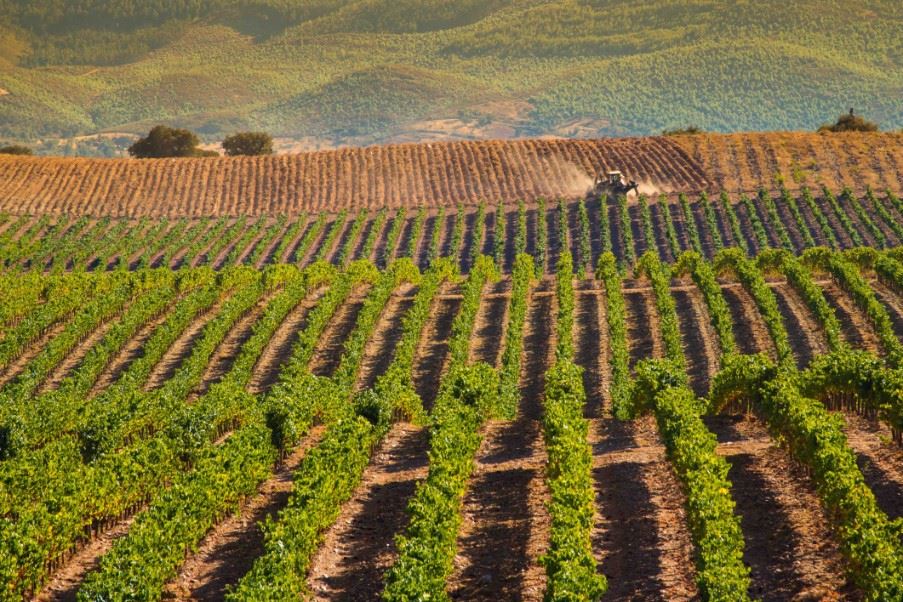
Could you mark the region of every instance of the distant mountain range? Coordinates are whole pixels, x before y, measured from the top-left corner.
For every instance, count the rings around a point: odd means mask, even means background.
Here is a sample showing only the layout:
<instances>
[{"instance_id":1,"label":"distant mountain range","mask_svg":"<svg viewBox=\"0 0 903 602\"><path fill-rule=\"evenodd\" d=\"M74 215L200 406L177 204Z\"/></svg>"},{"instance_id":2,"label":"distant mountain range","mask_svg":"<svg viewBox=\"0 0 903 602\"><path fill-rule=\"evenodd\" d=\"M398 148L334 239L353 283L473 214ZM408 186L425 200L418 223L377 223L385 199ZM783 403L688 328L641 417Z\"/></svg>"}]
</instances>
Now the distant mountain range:
<instances>
[{"instance_id":1,"label":"distant mountain range","mask_svg":"<svg viewBox=\"0 0 903 602\"><path fill-rule=\"evenodd\" d=\"M275 135L282 150L411 141L539 136L596 136L646 134L693 124L710 131L812 129L852 107L887 129L903 128L903 4L898 1L691 1L561 0L309 0L0 0L0 138L35 144L43 151L113 154L156 122L191 128L212 142L235 130L262 129Z\"/></svg>"}]
</instances>

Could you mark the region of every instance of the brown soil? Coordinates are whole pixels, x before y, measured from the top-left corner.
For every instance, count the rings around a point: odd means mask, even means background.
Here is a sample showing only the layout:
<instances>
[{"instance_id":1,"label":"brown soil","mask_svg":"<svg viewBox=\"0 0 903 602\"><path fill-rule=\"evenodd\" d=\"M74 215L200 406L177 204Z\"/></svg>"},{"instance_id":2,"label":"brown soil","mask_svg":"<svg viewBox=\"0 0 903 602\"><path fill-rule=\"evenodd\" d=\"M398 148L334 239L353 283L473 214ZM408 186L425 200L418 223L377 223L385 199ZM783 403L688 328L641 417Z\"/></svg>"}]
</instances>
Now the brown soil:
<instances>
[{"instance_id":1,"label":"brown soil","mask_svg":"<svg viewBox=\"0 0 903 602\"><path fill-rule=\"evenodd\" d=\"M780 283L772 288L787 331L798 367L803 368L808 365L814 355L822 354L829 351L827 341L822 327L804 301L789 283Z\"/></svg>"},{"instance_id":2,"label":"brown soil","mask_svg":"<svg viewBox=\"0 0 903 602\"><path fill-rule=\"evenodd\" d=\"M751 596L771 600L858 600L861 596L844 578L844 561L814 487L802 469L781 449L769 443L769 435L764 426L753 418L738 416L709 417L706 422L722 444L719 450L731 466L728 476L745 540L744 563L751 568Z\"/></svg>"},{"instance_id":3,"label":"brown soil","mask_svg":"<svg viewBox=\"0 0 903 602\"><path fill-rule=\"evenodd\" d=\"M403 531L408 521L406 510L408 500L413 496L416 484L427 476L428 431L409 424L396 424L388 434L363 474L362 479L351 500L343 505L339 518L327 532L324 541L312 562L308 582L316 600L379 600L383 575L393 563L397 554L394 541L395 535Z\"/></svg>"},{"instance_id":4,"label":"brown soil","mask_svg":"<svg viewBox=\"0 0 903 602\"><path fill-rule=\"evenodd\" d=\"M79 549L60 569L53 574L48 582L40 592L33 598L33 602L74 602L79 588L86 575L98 567L101 559L112 547L117 539L127 534L136 514L132 515L117 522L111 527Z\"/></svg>"},{"instance_id":5,"label":"brown soil","mask_svg":"<svg viewBox=\"0 0 903 602\"><path fill-rule=\"evenodd\" d=\"M42 384L37 388L37 393L40 394L57 389L64 379L74 371L93 347L99 343L113 325L121 316L122 312L128 308L128 304L115 315L109 318L75 344L66 356L51 372Z\"/></svg>"},{"instance_id":6,"label":"brown soil","mask_svg":"<svg viewBox=\"0 0 903 602\"><path fill-rule=\"evenodd\" d=\"M194 319L185 331L183 331L152 370L145 384L144 390L149 391L156 389L173 376L178 368L191 352L195 341L202 335L204 328L219 312L225 299L221 299Z\"/></svg>"},{"instance_id":7,"label":"brown soil","mask_svg":"<svg viewBox=\"0 0 903 602\"><path fill-rule=\"evenodd\" d=\"M68 317L58 321L47 329L39 336L27 344L16 358L5 366L0 369L0 387L3 387L21 373L30 362L45 348L49 341L62 332L66 327L69 321Z\"/></svg>"},{"instance_id":8,"label":"brown soil","mask_svg":"<svg viewBox=\"0 0 903 602\"><path fill-rule=\"evenodd\" d=\"M678 314L680 330L687 363L687 370L692 388L697 395L702 396L708 392L710 380L719 368L720 350L717 335L711 324L709 315L701 292L694 286L686 290L676 290L672 292Z\"/></svg>"},{"instance_id":9,"label":"brown soil","mask_svg":"<svg viewBox=\"0 0 903 602\"><path fill-rule=\"evenodd\" d=\"M262 296L255 305L235 322L218 345L210 358L200 382L193 392L193 395L204 395L213 384L222 380L233 364L245 342L252 336L254 327L266 309L269 303L277 293L272 292Z\"/></svg>"},{"instance_id":10,"label":"brown soil","mask_svg":"<svg viewBox=\"0 0 903 602\"><path fill-rule=\"evenodd\" d=\"M112 384L127 370L131 363L141 356L144 345L158 328L166 321L177 300L176 300L157 316L142 326L112 358L97 379L88 394L88 398L93 398Z\"/></svg>"},{"instance_id":11,"label":"brown soil","mask_svg":"<svg viewBox=\"0 0 903 602\"><path fill-rule=\"evenodd\" d=\"M501 356L507 323L507 315L509 299L505 294L510 281L506 279L493 285L488 285L481 300L480 308L477 313L471 340L470 357L470 362L484 362L492 366L498 366ZM484 294L489 292L492 296Z\"/></svg>"},{"instance_id":12,"label":"brown soil","mask_svg":"<svg viewBox=\"0 0 903 602\"><path fill-rule=\"evenodd\" d=\"M878 352L881 346L873 327L867 321L852 299L833 282L823 284L823 290L828 303L833 307L842 329L845 340L854 347L874 352Z\"/></svg>"},{"instance_id":13,"label":"brown soil","mask_svg":"<svg viewBox=\"0 0 903 602\"><path fill-rule=\"evenodd\" d=\"M766 352L774 359L775 352L768 329L751 296L739 285L721 287L733 319L734 334L738 349L742 353L751 354L761 352Z\"/></svg>"},{"instance_id":14,"label":"brown soil","mask_svg":"<svg viewBox=\"0 0 903 602\"><path fill-rule=\"evenodd\" d=\"M385 307L375 328L368 341L361 359L360 369L355 389L360 390L372 387L378 377L386 371L394 358L395 346L402 333L403 320L408 310L413 306L416 287L409 285L403 285L393 293Z\"/></svg>"},{"instance_id":15,"label":"brown soil","mask_svg":"<svg viewBox=\"0 0 903 602\"><path fill-rule=\"evenodd\" d=\"M310 294L289 313L277 329L258 359L248 384L248 390L256 395L268 390L278 380L279 372L291 356L292 350L299 334L305 327L307 317L322 297L326 290L324 286Z\"/></svg>"},{"instance_id":16,"label":"brown soil","mask_svg":"<svg viewBox=\"0 0 903 602\"><path fill-rule=\"evenodd\" d=\"M545 373L554 353L554 296L532 297L525 327L524 354L521 381L522 399L516 420L509 422L493 421L486 427L462 510L463 522L458 538L458 552L448 588L451 598L457 600L541 600L545 587L545 571L537 562L547 544L549 521L546 505L549 496L545 482L546 455L542 435L542 399ZM504 542L505 552L500 554L499 542Z\"/></svg>"},{"instance_id":17,"label":"brown soil","mask_svg":"<svg viewBox=\"0 0 903 602\"><path fill-rule=\"evenodd\" d=\"M446 296L440 295L434 300L429 319L415 355L413 381L417 392L423 402L425 408L430 409L438 391L439 383L447 362L448 344L452 325L461 303L461 298L457 296ZM449 285L443 285L441 292L448 292L455 289Z\"/></svg>"},{"instance_id":18,"label":"brown soil","mask_svg":"<svg viewBox=\"0 0 903 602\"><path fill-rule=\"evenodd\" d=\"M648 358L661 358L665 354L660 340L658 327L659 319L653 294L650 288L634 289L625 289L623 293L627 309L627 334L631 368L640 360Z\"/></svg>"},{"instance_id":19,"label":"brown soil","mask_svg":"<svg viewBox=\"0 0 903 602\"><path fill-rule=\"evenodd\" d=\"M685 497L665 455L653 417L649 416L628 422L621 422L609 417L592 421L594 462L593 471L597 492L596 502L600 518L592 541L610 585L604 600L692 600L697 598L692 540L686 525Z\"/></svg>"},{"instance_id":20,"label":"brown soil","mask_svg":"<svg viewBox=\"0 0 903 602\"><path fill-rule=\"evenodd\" d=\"M310 372L318 376L331 376L340 363L345 341L353 330L359 313L363 306L369 287L364 285L351 294L333 316L321 336L311 359L309 366Z\"/></svg>"},{"instance_id":21,"label":"brown soil","mask_svg":"<svg viewBox=\"0 0 903 602\"><path fill-rule=\"evenodd\" d=\"M845 417L846 423L846 433L849 445L857 456L857 462L869 487L875 495L880 508L893 519L903 517L903 453L898 445L893 442L891 431L885 424L871 421L856 414L847 413Z\"/></svg>"},{"instance_id":22,"label":"brown soil","mask_svg":"<svg viewBox=\"0 0 903 602\"><path fill-rule=\"evenodd\" d=\"M293 483L292 475L300 466L308 451L317 444L325 431L324 427L315 427L277 468L273 474L258 489L257 494L244 501L239 510L213 527L203 539L195 552L189 554L177 577L166 585L164 598L179 600L222 600L228 585L236 583L252 567L254 560L263 553L263 533L259 525L269 517L275 517L279 510L286 506L291 495Z\"/></svg>"}]
</instances>

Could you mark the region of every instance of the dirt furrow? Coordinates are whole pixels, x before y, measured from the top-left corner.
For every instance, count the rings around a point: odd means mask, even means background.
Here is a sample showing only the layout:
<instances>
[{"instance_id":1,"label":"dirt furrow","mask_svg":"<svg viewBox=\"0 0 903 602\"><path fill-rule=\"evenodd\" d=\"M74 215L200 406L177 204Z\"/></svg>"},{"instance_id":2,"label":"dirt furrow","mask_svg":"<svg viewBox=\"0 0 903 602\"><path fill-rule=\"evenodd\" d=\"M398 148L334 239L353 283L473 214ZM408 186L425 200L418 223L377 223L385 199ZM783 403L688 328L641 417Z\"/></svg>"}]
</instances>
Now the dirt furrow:
<instances>
[{"instance_id":1,"label":"dirt furrow","mask_svg":"<svg viewBox=\"0 0 903 602\"><path fill-rule=\"evenodd\" d=\"M868 322L849 295L842 290L833 281L822 284L823 291L828 302L832 306L841 325L845 340L854 347L874 352L879 352L881 346L873 327Z\"/></svg>"},{"instance_id":2,"label":"dirt furrow","mask_svg":"<svg viewBox=\"0 0 903 602\"><path fill-rule=\"evenodd\" d=\"M364 301L370 286L362 286L353 292L333 316L320 338L312 357L309 366L310 372L318 376L331 376L339 364L343 352L344 344L354 328L359 313L363 307Z\"/></svg>"},{"instance_id":3,"label":"dirt furrow","mask_svg":"<svg viewBox=\"0 0 903 602\"><path fill-rule=\"evenodd\" d=\"M718 370L720 353L717 336L712 326L701 293L694 287L689 290L671 292L676 304L682 341L687 363L687 370L692 388L696 394L702 396L708 391L710 380Z\"/></svg>"},{"instance_id":4,"label":"dirt furrow","mask_svg":"<svg viewBox=\"0 0 903 602\"><path fill-rule=\"evenodd\" d=\"M857 414L847 412L845 416L846 425L845 432L850 446L856 455L858 464L870 489L875 494L879 507L893 519L903 517L903 455L899 446L894 443L890 429L885 424L871 421Z\"/></svg>"},{"instance_id":5,"label":"dirt furrow","mask_svg":"<svg viewBox=\"0 0 903 602\"><path fill-rule=\"evenodd\" d=\"M639 289L635 291L625 289L624 296L627 308L627 334L631 369L640 360L648 358L660 358L664 355L659 335L658 325L659 319L651 289Z\"/></svg>"},{"instance_id":6,"label":"dirt furrow","mask_svg":"<svg viewBox=\"0 0 903 602\"><path fill-rule=\"evenodd\" d=\"M730 465L728 477L732 485L731 494L737 505L735 511L740 518L745 540L744 563L751 568L751 593L753 597L770 600L859 599L858 592L845 580L843 559L813 485L803 470L779 447L760 444L769 436L764 426L751 417L735 416L716 416L707 419L707 424L722 444L731 442L729 453L722 454ZM718 450L724 452L727 446L723 445Z\"/></svg>"},{"instance_id":7,"label":"dirt furrow","mask_svg":"<svg viewBox=\"0 0 903 602\"><path fill-rule=\"evenodd\" d=\"M624 423L609 417L593 421L591 427L597 431L593 448L599 526L593 536L593 545L610 584L604 600L691 600L697 598L692 542L686 522L684 493L665 456L654 419L648 416Z\"/></svg>"},{"instance_id":8,"label":"dirt furrow","mask_svg":"<svg viewBox=\"0 0 903 602\"><path fill-rule=\"evenodd\" d=\"M382 587L383 574L393 563L397 554L394 542L395 535L403 531L408 521L406 507L415 490L416 484L426 476L428 468L428 433L425 428L404 423L393 426L363 474L362 479L351 500L344 504L338 519L326 533L323 542L313 560L307 580L316 600L378 600Z\"/></svg>"},{"instance_id":9,"label":"dirt furrow","mask_svg":"<svg viewBox=\"0 0 903 602\"><path fill-rule=\"evenodd\" d=\"M792 286L786 283L782 283L772 287L790 342L798 368L805 368L814 356L828 352L828 343L823 329L805 303Z\"/></svg>"},{"instance_id":10,"label":"dirt furrow","mask_svg":"<svg viewBox=\"0 0 903 602\"><path fill-rule=\"evenodd\" d=\"M48 328L39 336L35 339L27 344L19 355L5 366L0 369L0 387L3 387L21 373L30 362L45 348L48 343L65 329L71 316L68 316L63 319L58 321Z\"/></svg>"},{"instance_id":11,"label":"dirt furrow","mask_svg":"<svg viewBox=\"0 0 903 602\"><path fill-rule=\"evenodd\" d=\"M510 422L494 421L487 425L462 510L463 522L458 538L458 552L448 589L454 600L541 600L544 591L545 573L538 560L547 545L549 520L545 504L549 498L544 476L546 456L542 435L542 401L545 373L551 362L554 349L553 318L554 296L532 297L525 327L524 358L521 376L522 397L516 420ZM505 552L499 553L499 542L504 542Z\"/></svg>"},{"instance_id":12,"label":"dirt furrow","mask_svg":"<svg viewBox=\"0 0 903 602\"><path fill-rule=\"evenodd\" d=\"M257 361L248 384L248 389L251 393L258 394L265 392L278 380L280 370L290 357L299 333L305 328L307 317L325 293L327 287L322 287L309 295L291 310L272 336Z\"/></svg>"},{"instance_id":13,"label":"dirt furrow","mask_svg":"<svg viewBox=\"0 0 903 602\"><path fill-rule=\"evenodd\" d=\"M325 430L324 426L314 428L291 453L278 465L273 473L258 489L257 493L244 501L238 511L218 523L204 537L196 551L189 553L176 578L167 584L164 596L170 600L222 600L228 585L236 583L252 566L255 559L263 553L263 533L259 525L269 517L275 517L279 510L286 506L292 492L293 474L302 463L308 451L318 443Z\"/></svg>"},{"instance_id":14,"label":"dirt furrow","mask_svg":"<svg viewBox=\"0 0 903 602\"><path fill-rule=\"evenodd\" d=\"M415 356L413 380L415 389L422 400L425 408L430 409L438 391L440 380L446 364L448 352L448 340L451 333L451 327L461 305L461 298L457 296L445 297L441 296L434 300L429 320ZM439 292L448 293L453 292L456 288L445 284Z\"/></svg>"},{"instance_id":15,"label":"dirt furrow","mask_svg":"<svg viewBox=\"0 0 903 602\"><path fill-rule=\"evenodd\" d=\"M253 335L253 328L263 314L270 302L278 293L274 291L265 295L233 325L211 355L200 382L193 392L194 396L204 395L212 385L220 381L229 371L245 343Z\"/></svg>"},{"instance_id":16,"label":"dirt furrow","mask_svg":"<svg viewBox=\"0 0 903 602\"><path fill-rule=\"evenodd\" d=\"M152 370L144 386L145 391L150 391L158 388L175 374L181 364L190 354L194 344L202 334L205 327L219 312L226 298L222 298L196 317L186 329L181 333Z\"/></svg>"},{"instance_id":17,"label":"dirt furrow","mask_svg":"<svg viewBox=\"0 0 903 602\"><path fill-rule=\"evenodd\" d=\"M403 285L393 293L383 310L375 329L367 343L361 361L356 390L362 390L372 387L378 377L386 371L394 358L395 347L402 333L403 321L407 312L413 305L416 288L412 285Z\"/></svg>"},{"instance_id":18,"label":"dirt furrow","mask_svg":"<svg viewBox=\"0 0 903 602\"><path fill-rule=\"evenodd\" d=\"M733 319L733 331L738 349L741 353L750 354L765 352L774 359L775 351L767 327L752 298L741 286L723 286L722 291Z\"/></svg>"},{"instance_id":19,"label":"dirt furrow","mask_svg":"<svg viewBox=\"0 0 903 602\"><path fill-rule=\"evenodd\" d=\"M492 366L497 366L501 358L502 344L505 334L507 322L508 298L502 295L507 293L510 281L506 279L488 287L483 292L494 296L483 295L477 314L471 339L470 358L472 362L484 362Z\"/></svg>"}]
</instances>

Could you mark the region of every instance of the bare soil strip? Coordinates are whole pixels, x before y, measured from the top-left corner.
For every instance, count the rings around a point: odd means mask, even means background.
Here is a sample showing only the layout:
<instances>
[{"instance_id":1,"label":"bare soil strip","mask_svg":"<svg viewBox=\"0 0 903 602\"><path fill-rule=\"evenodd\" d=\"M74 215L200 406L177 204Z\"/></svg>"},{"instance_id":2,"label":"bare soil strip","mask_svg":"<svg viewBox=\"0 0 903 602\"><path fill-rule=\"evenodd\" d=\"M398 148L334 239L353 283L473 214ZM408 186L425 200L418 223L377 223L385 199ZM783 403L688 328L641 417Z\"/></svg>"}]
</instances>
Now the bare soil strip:
<instances>
[{"instance_id":1,"label":"bare soil strip","mask_svg":"<svg viewBox=\"0 0 903 602\"><path fill-rule=\"evenodd\" d=\"M440 297L434 301L430 316L426 326L426 331L420 342L418 350L415 356L413 381L417 392L423 402L426 409L430 409L437 394L440 380L445 367L448 353L448 341L454 319L457 314L461 304L461 297ZM450 292L456 289L448 285L444 285L441 292Z\"/></svg>"},{"instance_id":2,"label":"bare soil strip","mask_svg":"<svg viewBox=\"0 0 903 602\"><path fill-rule=\"evenodd\" d=\"M114 356L99 376L89 392L87 397L92 398L115 382L128 368L131 364L143 354L143 347L159 326L165 322L178 300L176 300L159 315L141 327L135 334Z\"/></svg>"},{"instance_id":3,"label":"bare soil strip","mask_svg":"<svg viewBox=\"0 0 903 602\"><path fill-rule=\"evenodd\" d=\"M226 298L222 298L196 317L188 327L179 336L152 370L144 387L147 392L160 387L166 381L171 378L182 363L190 354L195 342L202 334L204 328L219 312Z\"/></svg>"},{"instance_id":4,"label":"bare soil strip","mask_svg":"<svg viewBox=\"0 0 903 602\"><path fill-rule=\"evenodd\" d=\"M65 329L71 317L70 315L49 327L38 337L26 345L20 354L11 362L4 367L0 368L0 387L3 387L21 373L25 368L46 346L50 341Z\"/></svg>"},{"instance_id":5,"label":"bare soil strip","mask_svg":"<svg viewBox=\"0 0 903 602\"><path fill-rule=\"evenodd\" d=\"M395 347L402 333L403 321L407 312L413 305L416 286L405 284L393 293L383 310L379 320L366 346L361 360L359 377L354 389L361 390L372 387L379 376L387 370L393 359Z\"/></svg>"},{"instance_id":6,"label":"bare soil strip","mask_svg":"<svg viewBox=\"0 0 903 602\"><path fill-rule=\"evenodd\" d=\"M324 540L312 562L308 582L316 600L378 600L382 589L383 574L393 563L397 554L394 541L395 535L403 530L408 521L406 508L418 482L427 476L428 431L410 424L397 424L390 431L363 474L362 480L350 501L343 505L339 518L327 532Z\"/></svg>"},{"instance_id":7,"label":"bare soil strip","mask_svg":"<svg viewBox=\"0 0 903 602\"><path fill-rule=\"evenodd\" d=\"M286 317L277 329L258 359L248 385L248 390L256 395L268 390L278 379L279 373L282 367L289 359L294 345L300 332L305 328L308 314L317 304L327 289L322 287L310 295L295 307Z\"/></svg>"},{"instance_id":8,"label":"bare soil strip","mask_svg":"<svg viewBox=\"0 0 903 602\"><path fill-rule=\"evenodd\" d=\"M340 363L345 341L351 333L356 323L358 315L363 307L364 301L370 286L362 286L353 292L334 315L319 340L309 366L310 372L318 376L331 376Z\"/></svg>"},{"instance_id":9,"label":"bare soil strip","mask_svg":"<svg viewBox=\"0 0 903 602\"><path fill-rule=\"evenodd\" d=\"M627 333L629 341L630 363L632 369L639 360L649 358L661 358L663 354L662 346L656 335L658 331L658 315L654 303L654 298L651 289L624 290L624 296L627 308Z\"/></svg>"},{"instance_id":10,"label":"bare soil strip","mask_svg":"<svg viewBox=\"0 0 903 602\"><path fill-rule=\"evenodd\" d=\"M521 379L522 400L516 420L509 422L494 421L487 425L463 508L463 524L459 535L455 569L449 581L449 593L454 600L541 600L544 591L545 573L537 561L547 544L549 519L545 504L549 497L544 478L546 458L542 435L542 400L545 372L551 362L554 345L554 297L544 296L531 299L525 331L525 353ZM502 337L502 333L486 329L485 335ZM499 542L504 542L504 553L500 553Z\"/></svg>"},{"instance_id":11,"label":"bare soil strip","mask_svg":"<svg viewBox=\"0 0 903 602\"><path fill-rule=\"evenodd\" d=\"M701 293L694 287L687 291L674 291L672 295L676 304L682 341L687 363L687 371L692 389L699 396L705 395L708 391L710 380L719 368L719 349L717 336L711 324Z\"/></svg>"},{"instance_id":12,"label":"bare soil strip","mask_svg":"<svg viewBox=\"0 0 903 602\"><path fill-rule=\"evenodd\" d=\"M885 284L877 280L872 280L870 285L875 294L887 311L891 319L894 331L898 338L903 339L903 301L898 294Z\"/></svg>"},{"instance_id":13,"label":"bare soil strip","mask_svg":"<svg viewBox=\"0 0 903 602\"><path fill-rule=\"evenodd\" d=\"M872 421L853 413L846 413L846 434L850 445L857 457L857 462L869 487L876 496L879 507L893 519L903 516L903 454L898 446L893 443L890 429L882 423Z\"/></svg>"},{"instance_id":14,"label":"bare soil strip","mask_svg":"<svg viewBox=\"0 0 903 602\"><path fill-rule=\"evenodd\" d=\"M98 567L101 559L112 547L117 539L127 534L137 514L132 514L128 517L120 520L83 546L57 571L52 575L50 580L38 595L33 598L33 602L74 602L79 588L86 575Z\"/></svg>"},{"instance_id":15,"label":"bare soil strip","mask_svg":"<svg viewBox=\"0 0 903 602\"><path fill-rule=\"evenodd\" d=\"M259 524L268 517L274 517L289 501L293 484L292 475L301 464L308 451L318 443L325 429L320 426L314 428L291 453L276 468L273 474L258 489L257 494L245 500L238 511L220 522L210 530L201 542L197 550L189 554L177 577L166 585L164 596L171 600L222 600L228 585L236 583L252 566L255 559L263 553L263 534Z\"/></svg>"},{"instance_id":16,"label":"bare soil strip","mask_svg":"<svg viewBox=\"0 0 903 602\"><path fill-rule=\"evenodd\" d=\"M117 314L106 320L75 345L66 356L51 372L45 380L37 389L37 395L57 389L64 379L79 366L84 358L95 345L99 343L116 321L120 319L123 312L127 310L129 304L126 304Z\"/></svg>"},{"instance_id":17,"label":"bare soil strip","mask_svg":"<svg viewBox=\"0 0 903 602\"><path fill-rule=\"evenodd\" d=\"M647 416L624 423L608 417L593 421L590 427L597 430L593 447L599 528L594 535L593 544L609 582L609 589L603 600L660 600L665 601L692 600L698 598L692 544L685 517L685 497L665 455L653 417Z\"/></svg>"},{"instance_id":18,"label":"bare soil strip","mask_svg":"<svg viewBox=\"0 0 903 602\"><path fill-rule=\"evenodd\" d=\"M833 307L842 328L845 340L854 347L874 352L878 352L882 348L873 327L868 322L849 295L832 282L827 282L822 285L825 296L829 304Z\"/></svg>"},{"instance_id":19,"label":"bare soil strip","mask_svg":"<svg viewBox=\"0 0 903 602\"><path fill-rule=\"evenodd\" d=\"M737 504L736 512L740 517L745 540L744 562L750 567L752 583L750 593L755 598L773 600L857 600L860 596L844 577L844 562L813 485L802 468L793 462L785 451L776 446L763 444L769 437L763 424L750 417L736 416L716 416L705 419L722 444L719 449L730 465L729 477L732 496Z\"/></svg>"},{"instance_id":20,"label":"bare soil strip","mask_svg":"<svg viewBox=\"0 0 903 602\"><path fill-rule=\"evenodd\" d=\"M814 355L826 353L829 351L823 328L817 321L812 313L793 287L786 283L782 283L772 288L787 331L798 367L803 368L808 365Z\"/></svg>"},{"instance_id":21,"label":"bare soil strip","mask_svg":"<svg viewBox=\"0 0 903 602\"><path fill-rule=\"evenodd\" d=\"M775 351L766 325L753 300L747 292L740 286L733 286L721 287L733 319L733 330L738 349L741 353L750 354L762 351L768 353L770 357L775 358Z\"/></svg>"},{"instance_id":22,"label":"bare soil strip","mask_svg":"<svg viewBox=\"0 0 903 602\"><path fill-rule=\"evenodd\" d=\"M230 369L244 344L252 336L254 326L260 318L271 300L277 295L276 291L265 295L235 323L214 351L205 370L200 383L193 392L194 395L203 395L215 383L220 381Z\"/></svg>"}]
</instances>

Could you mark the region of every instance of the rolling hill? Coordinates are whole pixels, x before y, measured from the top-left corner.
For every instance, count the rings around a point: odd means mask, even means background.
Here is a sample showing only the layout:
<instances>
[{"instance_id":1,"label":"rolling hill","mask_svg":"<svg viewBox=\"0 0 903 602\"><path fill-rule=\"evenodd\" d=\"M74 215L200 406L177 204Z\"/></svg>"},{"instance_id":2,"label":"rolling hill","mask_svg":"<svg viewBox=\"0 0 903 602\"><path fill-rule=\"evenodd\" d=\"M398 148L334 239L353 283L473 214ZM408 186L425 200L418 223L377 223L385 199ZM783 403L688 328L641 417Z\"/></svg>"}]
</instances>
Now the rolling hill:
<instances>
[{"instance_id":1,"label":"rolling hill","mask_svg":"<svg viewBox=\"0 0 903 602\"><path fill-rule=\"evenodd\" d=\"M891 1L721 2L706 1L633 3L620 0L512 0L441 2L434 0L321 0L303 3L280 0L218 0L132 3L124 0L79 2L0 0L0 125L0 138L30 142L99 134L119 134L57 147L44 143L43 150L113 153L128 137L158 122L193 128L211 142L236 129L263 128L277 136L283 151L409 141L540 136L642 135L691 124L713 131L811 129L853 106L888 129L903 127L903 42L898 34L903 8Z\"/></svg>"}]
</instances>

